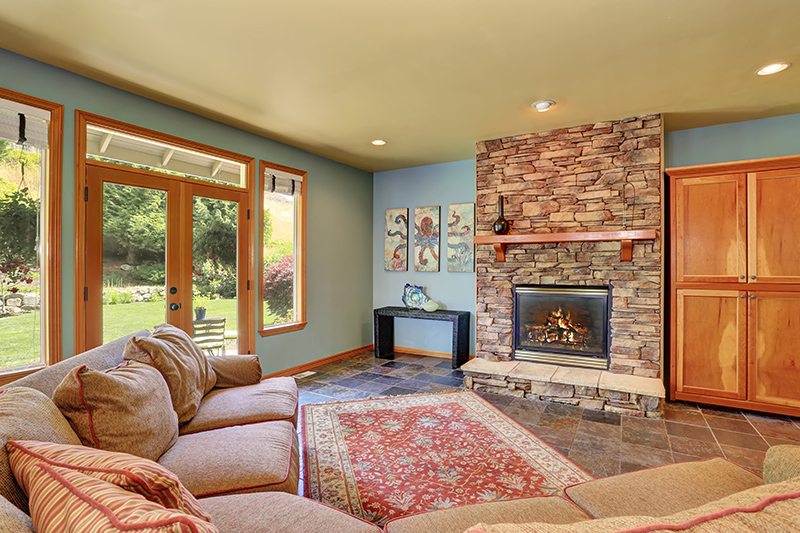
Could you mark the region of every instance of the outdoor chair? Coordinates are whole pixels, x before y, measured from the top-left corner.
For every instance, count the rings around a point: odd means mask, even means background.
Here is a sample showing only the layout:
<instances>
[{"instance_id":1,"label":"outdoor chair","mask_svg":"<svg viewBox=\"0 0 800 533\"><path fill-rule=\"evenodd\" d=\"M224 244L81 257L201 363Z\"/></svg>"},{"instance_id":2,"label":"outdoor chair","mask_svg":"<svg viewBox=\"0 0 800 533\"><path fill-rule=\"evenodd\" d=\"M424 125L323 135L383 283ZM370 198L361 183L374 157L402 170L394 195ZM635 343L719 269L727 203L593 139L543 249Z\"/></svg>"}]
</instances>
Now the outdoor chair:
<instances>
[{"instance_id":1,"label":"outdoor chair","mask_svg":"<svg viewBox=\"0 0 800 533\"><path fill-rule=\"evenodd\" d=\"M225 355L225 328L226 318L207 318L193 321L193 339L197 345L201 347L210 356L220 356Z\"/></svg>"}]
</instances>

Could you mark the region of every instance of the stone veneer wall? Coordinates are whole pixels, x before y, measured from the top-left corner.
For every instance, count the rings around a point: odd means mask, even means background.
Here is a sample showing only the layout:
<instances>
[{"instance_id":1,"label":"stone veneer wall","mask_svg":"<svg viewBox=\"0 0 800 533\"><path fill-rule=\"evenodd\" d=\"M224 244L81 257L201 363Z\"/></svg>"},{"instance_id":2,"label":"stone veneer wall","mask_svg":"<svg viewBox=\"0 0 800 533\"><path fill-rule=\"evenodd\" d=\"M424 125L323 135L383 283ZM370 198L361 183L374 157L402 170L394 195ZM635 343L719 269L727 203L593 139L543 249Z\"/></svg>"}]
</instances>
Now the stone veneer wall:
<instances>
[{"instance_id":1,"label":"stone veneer wall","mask_svg":"<svg viewBox=\"0 0 800 533\"><path fill-rule=\"evenodd\" d=\"M610 285L612 289L610 360L609 372L650 377L661 377L662 317L662 294L663 288L661 238L662 200L662 115L655 114L540 133L522 135L477 143L477 235L492 235L491 226L497 215L498 194L505 196L505 217L512 223L511 234L622 230L624 185L627 198L627 229L659 229L656 241L634 241L632 262L620 261L621 242L586 242L508 245L505 262L497 262L492 245L479 245L477 251L476 355L487 360L510 360L512 350L512 287L516 284L577 285Z\"/></svg>"}]
</instances>

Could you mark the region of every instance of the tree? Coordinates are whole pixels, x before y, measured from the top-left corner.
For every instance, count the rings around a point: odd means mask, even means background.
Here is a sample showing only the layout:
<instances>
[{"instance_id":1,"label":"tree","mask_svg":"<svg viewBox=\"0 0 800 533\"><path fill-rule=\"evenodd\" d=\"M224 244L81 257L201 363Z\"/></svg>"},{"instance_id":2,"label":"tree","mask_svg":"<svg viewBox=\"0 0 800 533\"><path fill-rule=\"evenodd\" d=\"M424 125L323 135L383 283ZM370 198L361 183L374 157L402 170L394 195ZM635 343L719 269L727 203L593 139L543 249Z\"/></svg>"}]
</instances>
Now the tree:
<instances>
[{"instance_id":1,"label":"tree","mask_svg":"<svg viewBox=\"0 0 800 533\"><path fill-rule=\"evenodd\" d=\"M27 188L18 190L12 191L0 197L0 296L3 312L5 312L5 300L4 296L6 291L17 292L19 283L32 283L31 270L38 266L37 239L40 201L31 196Z\"/></svg>"},{"instance_id":2,"label":"tree","mask_svg":"<svg viewBox=\"0 0 800 533\"><path fill-rule=\"evenodd\" d=\"M136 187L115 185L106 183L103 190L103 239L104 255L114 257L124 258L127 263L135 265L144 259L164 260L166 236L166 192Z\"/></svg>"},{"instance_id":3,"label":"tree","mask_svg":"<svg viewBox=\"0 0 800 533\"><path fill-rule=\"evenodd\" d=\"M237 221L238 206L234 202L204 198L195 198L193 213L193 247L194 257L212 259L214 263L218 265L223 264L236 265Z\"/></svg>"}]
</instances>

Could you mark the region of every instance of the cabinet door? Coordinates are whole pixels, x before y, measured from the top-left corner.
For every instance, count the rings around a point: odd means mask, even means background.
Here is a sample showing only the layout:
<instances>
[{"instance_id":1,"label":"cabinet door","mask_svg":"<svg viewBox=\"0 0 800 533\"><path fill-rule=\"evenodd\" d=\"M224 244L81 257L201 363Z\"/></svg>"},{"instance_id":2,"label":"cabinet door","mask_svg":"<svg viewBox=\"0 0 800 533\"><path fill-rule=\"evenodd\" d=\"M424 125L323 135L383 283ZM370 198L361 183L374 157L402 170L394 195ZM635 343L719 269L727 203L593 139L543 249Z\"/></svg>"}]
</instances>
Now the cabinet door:
<instances>
[{"instance_id":1,"label":"cabinet door","mask_svg":"<svg viewBox=\"0 0 800 533\"><path fill-rule=\"evenodd\" d=\"M745 282L746 268L746 175L742 174L726 175L679 179L675 181L675 197L673 234L676 241L677 282Z\"/></svg>"},{"instance_id":2,"label":"cabinet door","mask_svg":"<svg viewBox=\"0 0 800 533\"><path fill-rule=\"evenodd\" d=\"M748 174L748 274L751 282L777 283L800 283L800 205L800 169L786 170L754 173Z\"/></svg>"},{"instance_id":3,"label":"cabinet door","mask_svg":"<svg viewBox=\"0 0 800 533\"><path fill-rule=\"evenodd\" d=\"M731 399L746 399L746 366L747 302L744 291L732 290L704 290L682 289L677 291L677 325L676 370L677 392L682 392Z\"/></svg>"},{"instance_id":4,"label":"cabinet door","mask_svg":"<svg viewBox=\"0 0 800 533\"><path fill-rule=\"evenodd\" d=\"M749 306L749 400L785 406L800 407L800 348L797 343L800 333L800 293L774 292L752 292L748 298Z\"/></svg>"}]
</instances>

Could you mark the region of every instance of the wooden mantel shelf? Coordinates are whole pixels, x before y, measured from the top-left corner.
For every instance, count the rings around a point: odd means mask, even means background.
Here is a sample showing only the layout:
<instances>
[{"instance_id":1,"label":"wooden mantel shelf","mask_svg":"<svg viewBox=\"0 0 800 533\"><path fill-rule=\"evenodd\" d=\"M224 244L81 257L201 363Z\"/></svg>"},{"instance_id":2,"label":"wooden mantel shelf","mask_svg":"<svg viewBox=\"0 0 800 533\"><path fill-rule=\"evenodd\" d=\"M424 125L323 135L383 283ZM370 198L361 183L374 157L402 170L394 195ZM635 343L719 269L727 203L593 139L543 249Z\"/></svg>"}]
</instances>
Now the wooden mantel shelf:
<instances>
[{"instance_id":1,"label":"wooden mantel shelf","mask_svg":"<svg viewBox=\"0 0 800 533\"><path fill-rule=\"evenodd\" d=\"M560 242L581 242L614 241L618 240L622 241L621 256L621 261L632 261L632 246L634 240L652 240L656 238L656 229L643 229L639 230L552 233L501 235L489 235L475 236L474 240L475 244L492 244L496 252L498 262L505 262L506 245L511 244L547 243Z\"/></svg>"}]
</instances>

